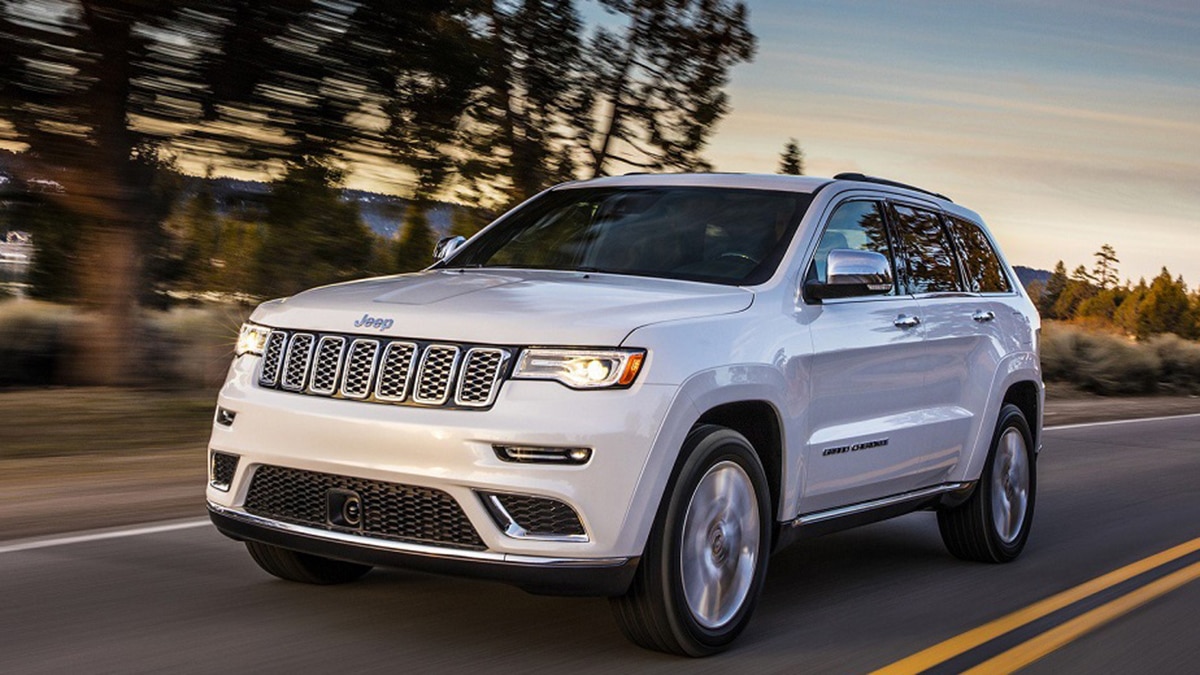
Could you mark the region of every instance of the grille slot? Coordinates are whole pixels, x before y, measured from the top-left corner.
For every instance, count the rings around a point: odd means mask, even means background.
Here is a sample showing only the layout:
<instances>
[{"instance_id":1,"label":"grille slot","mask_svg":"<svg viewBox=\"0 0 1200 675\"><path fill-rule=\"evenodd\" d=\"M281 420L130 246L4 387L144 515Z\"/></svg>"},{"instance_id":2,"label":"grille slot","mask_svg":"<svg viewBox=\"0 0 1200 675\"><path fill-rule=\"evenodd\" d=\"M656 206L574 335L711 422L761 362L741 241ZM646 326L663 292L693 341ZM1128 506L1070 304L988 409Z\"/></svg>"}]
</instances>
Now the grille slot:
<instances>
[{"instance_id":1,"label":"grille slot","mask_svg":"<svg viewBox=\"0 0 1200 675\"><path fill-rule=\"evenodd\" d=\"M457 404L465 406L480 407L491 405L498 390L498 382L509 355L505 350L488 348L473 348L467 352L464 362L463 375L459 382L455 399Z\"/></svg>"},{"instance_id":2,"label":"grille slot","mask_svg":"<svg viewBox=\"0 0 1200 675\"><path fill-rule=\"evenodd\" d=\"M482 551L486 547L456 500L447 493L436 489L300 470L263 464L256 470L244 504L247 513L330 530L365 534L395 540ZM355 491L362 500L361 528L342 527L328 523L328 492L335 489Z\"/></svg>"},{"instance_id":3,"label":"grille slot","mask_svg":"<svg viewBox=\"0 0 1200 675\"><path fill-rule=\"evenodd\" d=\"M287 341L287 333L280 331L272 331L269 335L265 348L259 380L260 384L264 386L275 386L277 382Z\"/></svg>"},{"instance_id":4,"label":"grille slot","mask_svg":"<svg viewBox=\"0 0 1200 675\"><path fill-rule=\"evenodd\" d=\"M323 336L318 343L309 388L310 393L326 395L331 395L336 387L338 374L340 369L345 338L338 336Z\"/></svg>"},{"instance_id":5,"label":"grille slot","mask_svg":"<svg viewBox=\"0 0 1200 675\"><path fill-rule=\"evenodd\" d=\"M342 395L351 398L366 398L370 392L370 383L375 371L376 359L379 349L379 341L364 339L356 339L351 345L341 391Z\"/></svg>"},{"instance_id":6,"label":"grille slot","mask_svg":"<svg viewBox=\"0 0 1200 675\"><path fill-rule=\"evenodd\" d=\"M413 396L414 401L425 404L438 405L446 403L450 395L451 387L459 359L459 348L451 345L432 345L424 352L417 375L417 384Z\"/></svg>"},{"instance_id":7,"label":"grille slot","mask_svg":"<svg viewBox=\"0 0 1200 675\"><path fill-rule=\"evenodd\" d=\"M510 373L514 349L501 347L421 342L409 339L392 339L336 334L297 332L279 329L269 334L259 369L258 384L263 387L297 393L390 404L453 407L465 409L486 409L494 404L505 379Z\"/></svg>"},{"instance_id":8,"label":"grille slot","mask_svg":"<svg viewBox=\"0 0 1200 675\"><path fill-rule=\"evenodd\" d=\"M210 458L210 485L219 490L228 491L232 483L239 460L239 456L213 451Z\"/></svg>"},{"instance_id":9,"label":"grille slot","mask_svg":"<svg viewBox=\"0 0 1200 675\"><path fill-rule=\"evenodd\" d=\"M510 536L519 537L538 537L586 539L586 532L575 510L564 502L549 498L520 495L486 493L484 497L485 504L498 525Z\"/></svg>"},{"instance_id":10,"label":"grille slot","mask_svg":"<svg viewBox=\"0 0 1200 675\"><path fill-rule=\"evenodd\" d=\"M381 360L380 373L376 389L376 397L382 401L396 402L403 401L407 395L409 379L412 373L417 350L416 345L412 343L398 342L391 342L385 349Z\"/></svg>"},{"instance_id":11,"label":"grille slot","mask_svg":"<svg viewBox=\"0 0 1200 675\"><path fill-rule=\"evenodd\" d=\"M301 391L304 387L313 350L315 339L312 334L304 333L296 333L290 339L281 374L281 386L285 389L291 391Z\"/></svg>"}]
</instances>

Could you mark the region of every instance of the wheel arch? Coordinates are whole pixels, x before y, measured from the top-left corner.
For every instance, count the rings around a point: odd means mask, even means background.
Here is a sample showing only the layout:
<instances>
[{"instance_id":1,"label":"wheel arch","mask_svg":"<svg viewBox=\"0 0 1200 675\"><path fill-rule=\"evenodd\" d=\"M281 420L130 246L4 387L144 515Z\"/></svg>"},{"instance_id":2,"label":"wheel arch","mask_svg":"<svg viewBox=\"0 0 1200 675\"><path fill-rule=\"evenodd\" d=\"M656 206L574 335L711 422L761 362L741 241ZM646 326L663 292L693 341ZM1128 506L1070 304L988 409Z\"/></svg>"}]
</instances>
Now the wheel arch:
<instances>
[{"instance_id":1,"label":"wheel arch","mask_svg":"<svg viewBox=\"0 0 1200 675\"><path fill-rule=\"evenodd\" d=\"M985 458L988 453L998 417L1004 405L1012 404L1018 407L1024 415L1032 437L1032 446L1035 452L1040 449L1044 402L1044 389L1041 383L1040 366L1037 355L1031 352L1021 352L1010 356L1000 363L995 376L987 406L976 423L974 432L968 442L969 451L959 466L948 478L954 481L974 481L981 475Z\"/></svg>"},{"instance_id":2,"label":"wheel arch","mask_svg":"<svg viewBox=\"0 0 1200 675\"><path fill-rule=\"evenodd\" d=\"M1021 380L1010 385L1006 391L1001 403L1001 407L1005 404L1013 404L1021 410L1029 427L1032 438L1032 445L1035 454L1040 448L1042 426L1039 422L1042 414L1041 387L1034 380Z\"/></svg>"},{"instance_id":3,"label":"wheel arch","mask_svg":"<svg viewBox=\"0 0 1200 675\"><path fill-rule=\"evenodd\" d=\"M768 483L772 513L778 515L782 496L783 458L783 427L778 410L766 400L740 400L717 405L703 412L693 425L710 424L722 426L738 432L750 442L763 467Z\"/></svg>"}]
</instances>

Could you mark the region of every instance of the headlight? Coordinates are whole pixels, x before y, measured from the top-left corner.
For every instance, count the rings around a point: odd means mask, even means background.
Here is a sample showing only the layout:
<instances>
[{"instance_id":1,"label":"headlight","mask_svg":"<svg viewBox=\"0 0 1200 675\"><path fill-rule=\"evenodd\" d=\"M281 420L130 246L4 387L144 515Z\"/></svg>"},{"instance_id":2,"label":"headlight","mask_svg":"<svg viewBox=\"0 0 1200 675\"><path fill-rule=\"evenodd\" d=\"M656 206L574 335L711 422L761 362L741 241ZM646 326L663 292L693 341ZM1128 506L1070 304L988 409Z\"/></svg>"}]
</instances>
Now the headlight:
<instances>
[{"instance_id":1,"label":"headlight","mask_svg":"<svg viewBox=\"0 0 1200 675\"><path fill-rule=\"evenodd\" d=\"M245 354L262 355L271 329L267 327L249 323L243 323L240 329L239 335L236 347L236 356L240 356Z\"/></svg>"},{"instance_id":2,"label":"headlight","mask_svg":"<svg viewBox=\"0 0 1200 675\"><path fill-rule=\"evenodd\" d=\"M532 348L523 350L512 378L521 379L547 379L557 381L571 388L588 389L629 386L635 379L642 365L645 355L644 350L589 350Z\"/></svg>"}]
</instances>

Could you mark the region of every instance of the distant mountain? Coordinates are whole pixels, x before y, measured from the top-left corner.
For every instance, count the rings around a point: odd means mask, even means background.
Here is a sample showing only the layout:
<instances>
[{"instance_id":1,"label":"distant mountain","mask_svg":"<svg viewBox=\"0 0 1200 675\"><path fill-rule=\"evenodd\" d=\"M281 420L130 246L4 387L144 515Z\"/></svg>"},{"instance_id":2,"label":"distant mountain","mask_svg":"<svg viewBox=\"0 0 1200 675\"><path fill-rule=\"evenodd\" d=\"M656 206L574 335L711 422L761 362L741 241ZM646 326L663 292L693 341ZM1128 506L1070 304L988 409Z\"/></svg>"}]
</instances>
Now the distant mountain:
<instances>
[{"instance_id":1,"label":"distant mountain","mask_svg":"<svg viewBox=\"0 0 1200 675\"><path fill-rule=\"evenodd\" d=\"M219 210L223 213L264 210L266 201L270 194L270 184L265 182L223 178L186 177L183 198L187 198L199 191L204 182L208 180ZM357 203L363 223L379 235L390 238L395 236L403 221L409 201L396 196L359 190L346 189L341 192L343 200ZM451 229L454 210L461 207L444 203L436 203L426 215L436 238L444 237Z\"/></svg>"},{"instance_id":2,"label":"distant mountain","mask_svg":"<svg viewBox=\"0 0 1200 675\"><path fill-rule=\"evenodd\" d=\"M1023 286L1028 287L1031 282L1037 281L1044 284L1051 276L1052 272L1045 270L1037 269L1016 265L1014 268L1019 280Z\"/></svg>"}]
</instances>

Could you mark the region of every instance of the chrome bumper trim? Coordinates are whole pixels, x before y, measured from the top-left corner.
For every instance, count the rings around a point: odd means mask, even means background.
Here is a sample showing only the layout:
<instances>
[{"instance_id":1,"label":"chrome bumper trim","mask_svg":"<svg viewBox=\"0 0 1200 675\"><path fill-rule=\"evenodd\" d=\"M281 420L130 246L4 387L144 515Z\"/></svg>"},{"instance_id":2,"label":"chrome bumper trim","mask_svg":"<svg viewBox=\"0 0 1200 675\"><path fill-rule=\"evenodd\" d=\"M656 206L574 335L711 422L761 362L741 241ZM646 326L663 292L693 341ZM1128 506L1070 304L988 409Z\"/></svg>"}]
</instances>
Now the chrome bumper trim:
<instances>
[{"instance_id":1,"label":"chrome bumper trim","mask_svg":"<svg viewBox=\"0 0 1200 675\"><path fill-rule=\"evenodd\" d=\"M630 562L629 557L585 558L567 558L536 556L480 551L459 550L419 544L378 539L278 521L251 514L239 509L227 507L207 501L208 510L222 516L257 526L297 535L359 547L446 560L453 560L522 566L538 566L556 568L587 567L619 567Z\"/></svg>"}]
</instances>

